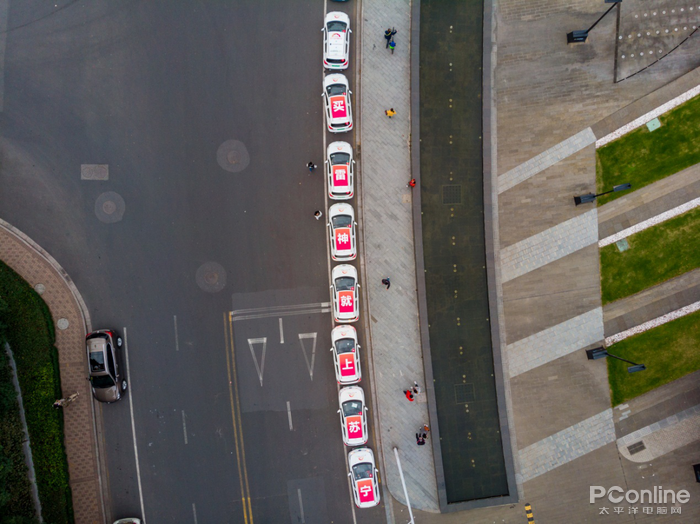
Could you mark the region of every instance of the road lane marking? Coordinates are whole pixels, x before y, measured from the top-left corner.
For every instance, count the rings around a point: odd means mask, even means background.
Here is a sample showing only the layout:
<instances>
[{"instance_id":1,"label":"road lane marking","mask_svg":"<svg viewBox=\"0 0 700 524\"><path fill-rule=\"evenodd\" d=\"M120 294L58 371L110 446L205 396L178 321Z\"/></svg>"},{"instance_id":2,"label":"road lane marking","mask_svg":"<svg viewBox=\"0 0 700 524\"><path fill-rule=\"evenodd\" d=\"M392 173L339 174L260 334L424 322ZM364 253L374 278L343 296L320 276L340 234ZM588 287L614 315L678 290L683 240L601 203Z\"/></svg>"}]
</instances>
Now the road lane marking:
<instances>
[{"instance_id":1,"label":"road lane marking","mask_svg":"<svg viewBox=\"0 0 700 524\"><path fill-rule=\"evenodd\" d=\"M310 378L313 382L313 371L315 359L317 336L317 332L311 333L302 333L298 334L299 339L306 363L306 365L310 375ZM311 352L312 354L310 363L306 352L306 348L303 341L303 340L307 339L312 339L312 348Z\"/></svg>"},{"instance_id":2,"label":"road lane marking","mask_svg":"<svg viewBox=\"0 0 700 524\"><path fill-rule=\"evenodd\" d=\"M283 320L280 316L279 321L280 340L280 344L284 344L284 337L283 324Z\"/></svg>"},{"instance_id":3,"label":"road lane marking","mask_svg":"<svg viewBox=\"0 0 700 524\"><path fill-rule=\"evenodd\" d=\"M177 319L176 315L173 315L174 323L175 342L176 346L176 351L179 351L179 341L178 334Z\"/></svg>"},{"instance_id":4,"label":"road lane marking","mask_svg":"<svg viewBox=\"0 0 700 524\"><path fill-rule=\"evenodd\" d=\"M233 377L237 378L233 329L233 322L230 313L224 313L224 327L226 351L227 369L229 384L229 392L233 426L234 432L234 439L241 491L244 520L244 524L253 524L253 519L249 484L245 459L245 454L240 416L240 406L237 387L233 385Z\"/></svg>"},{"instance_id":5,"label":"road lane marking","mask_svg":"<svg viewBox=\"0 0 700 524\"><path fill-rule=\"evenodd\" d=\"M194 524L198 524L197 514L196 509L195 503L193 503L192 506L193 516L194 520Z\"/></svg>"},{"instance_id":6,"label":"road lane marking","mask_svg":"<svg viewBox=\"0 0 700 524\"><path fill-rule=\"evenodd\" d=\"M254 362L260 382L261 388L263 385L263 376L265 360L266 350L267 337L263 337L261 338L247 339L250 351L253 358ZM262 344L261 359L259 363L257 358L255 354L254 348L255 344Z\"/></svg>"},{"instance_id":7,"label":"road lane marking","mask_svg":"<svg viewBox=\"0 0 700 524\"><path fill-rule=\"evenodd\" d=\"M292 414L291 412L290 401L288 401L286 402L287 406L288 417L289 427L290 431L293 431Z\"/></svg>"},{"instance_id":8,"label":"road lane marking","mask_svg":"<svg viewBox=\"0 0 700 524\"><path fill-rule=\"evenodd\" d=\"M186 416L184 410L182 410L182 422L183 428L184 440L185 444L188 444L187 432L186 425Z\"/></svg>"},{"instance_id":9,"label":"road lane marking","mask_svg":"<svg viewBox=\"0 0 700 524\"><path fill-rule=\"evenodd\" d=\"M237 321L273 317L279 317L295 315L304 315L322 313L329 313L331 310L331 302L319 302L321 303L305 304L290 306L277 306L258 308L234 310L230 312L232 321Z\"/></svg>"},{"instance_id":10,"label":"road lane marking","mask_svg":"<svg viewBox=\"0 0 700 524\"><path fill-rule=\"evenodd\" d=\"M300 513L301 523L305 524L305 519L303 506L301 490L300 488L297 489L298 495L299 505L300 509Z\"/></svg>"},{"instance_id":11,"label":"road lane marking","mask_svg":"<svg viewBox=\"0 0 700 524\"><path fill-rule=\"evenodd\" d=\"M127 332L127 328L123 327L124 339L124 351L126 363L126 369L127 381L129 389L130 390L128 395L129 399L130 413L132 432L133 443L135 455L135 459L137 475L137 481L138 485L141 510L141 519L144 524L146 523L141 477L140 472L139 459L135 427L135 420L133 412L133 385L130 378L129 357L128 353Z\"/></svg>"}]
</instances>

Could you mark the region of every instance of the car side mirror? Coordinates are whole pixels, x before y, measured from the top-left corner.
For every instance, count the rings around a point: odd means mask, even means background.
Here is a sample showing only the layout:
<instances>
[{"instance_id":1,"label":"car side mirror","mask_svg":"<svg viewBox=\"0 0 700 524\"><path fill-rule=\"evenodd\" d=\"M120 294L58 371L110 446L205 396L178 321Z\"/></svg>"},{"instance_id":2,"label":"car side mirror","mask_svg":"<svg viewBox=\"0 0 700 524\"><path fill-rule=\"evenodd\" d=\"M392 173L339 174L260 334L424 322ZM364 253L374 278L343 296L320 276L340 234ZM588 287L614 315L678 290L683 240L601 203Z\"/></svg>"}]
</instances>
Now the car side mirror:
<instances>
[{"instance_id":1,"label":"car side mirror","mask_svg":"<svg viewBox=\"0 0 700 524\"><path fill-rule=\"evenodd\" d=\"M338 408L337 413L340 413L340 409L339 410Z\"/></svg>"},{"instance_id":2,"label":"car side mirror","mask_svg":"<svg viewBox=\"0 0 700 524\"><path fill-rule=\"evenodd\" d=\"M351 473L348 473L348 477L352 476L351 475Z\"/></svg>"},{"instance_id":3,"label":"car side mirror","mask_svg":"<svg viewBox=\"0 0 700 524\"><path fill-rule=\"evenodd\" d=\"M331 353L333 350L332 346L330 349Z\"/></svg>"},{"instance_id":4,"label":"car side mirror","mask_svg":"<svg viewBox=\"0 0 700 524\"><path fill-rule=\"evenodd\" d=\"M365 409L364 407L365 411L368 411L368 409L365 405Z\"/></svg>"}]
</instances>

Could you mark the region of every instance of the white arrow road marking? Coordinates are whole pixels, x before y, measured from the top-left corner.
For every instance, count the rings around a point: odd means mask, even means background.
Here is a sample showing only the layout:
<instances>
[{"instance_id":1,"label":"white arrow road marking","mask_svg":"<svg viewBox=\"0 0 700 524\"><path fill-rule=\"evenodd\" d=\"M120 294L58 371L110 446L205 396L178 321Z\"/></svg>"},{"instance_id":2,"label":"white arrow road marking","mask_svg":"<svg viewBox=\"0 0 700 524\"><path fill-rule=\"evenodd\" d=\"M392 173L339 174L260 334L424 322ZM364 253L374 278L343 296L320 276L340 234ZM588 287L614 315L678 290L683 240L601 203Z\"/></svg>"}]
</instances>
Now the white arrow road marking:
<instances>
[{"instance_id":1,"label":"white arrow road marking","mask_svg":"<svg viewBox=\"0 0 700 524\"><path fill-rule=\"evenodd\" d=\"M263 338L248 339L249 346L259 378L261 387L262 387L263 383L263 375L265 359L266 349L267 337L261 337ZM261 360L259 364L255 354L254 347L255 344L262 344L262 349Z\"/></svg>"},{"instance_id":2,"label":"white arrow road marking","mask_svg":"<svg viewBox=\"0 0 700 524\"><path fill-rule=\"evenodd\" d=\"M302 333L298 334L299 339L311 380L313 380L313 371L315 359L316 346L317 338L317 332L311 333ZM308 357L306 348L304 343L304 339L312 339L311 359L310 363Z\"/></svg>"}]
</instances>

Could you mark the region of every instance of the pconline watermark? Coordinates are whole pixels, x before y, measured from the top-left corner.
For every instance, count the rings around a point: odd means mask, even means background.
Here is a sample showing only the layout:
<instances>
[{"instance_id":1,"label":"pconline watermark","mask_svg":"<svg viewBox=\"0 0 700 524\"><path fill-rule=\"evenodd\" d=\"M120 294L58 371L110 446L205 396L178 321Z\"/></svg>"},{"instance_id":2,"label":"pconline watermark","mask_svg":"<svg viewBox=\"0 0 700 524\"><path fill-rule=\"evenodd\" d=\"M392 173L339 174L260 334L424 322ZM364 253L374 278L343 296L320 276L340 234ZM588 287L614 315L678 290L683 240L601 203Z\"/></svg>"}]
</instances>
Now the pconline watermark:
<instances>
[{"instance_id":1,"label":"pconline watermark","mask_svg":"<svg viewBox=\"0 0 700 524\"><path fill-rule=\"evenodd\" d=\"M631 504L640 503L663 504L684 504L688 502L690 498L690 493L686 490L664 490L662 486L656 486L651 490L625 490L618 486L613 486L606 490L603 486L590 486L589 497L589 501L592 505L598 500L605 497L612 503L616 504L625 501Z\"/></svg>"}]
</instances>

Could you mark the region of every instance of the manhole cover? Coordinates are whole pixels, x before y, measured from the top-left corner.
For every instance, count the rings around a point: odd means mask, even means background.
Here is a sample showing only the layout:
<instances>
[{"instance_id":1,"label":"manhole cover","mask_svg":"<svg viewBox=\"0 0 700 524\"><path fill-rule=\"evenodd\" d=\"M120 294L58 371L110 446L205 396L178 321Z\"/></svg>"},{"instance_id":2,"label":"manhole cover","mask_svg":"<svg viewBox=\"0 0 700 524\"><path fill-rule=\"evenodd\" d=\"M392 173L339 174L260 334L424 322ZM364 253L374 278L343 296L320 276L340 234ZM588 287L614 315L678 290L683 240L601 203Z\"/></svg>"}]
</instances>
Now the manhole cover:
<instances>
[{"instance_id":1,"label":"manhole cover","mask_svg":"<svg viewBox=\"0 0 700 524\"><path fill-rule=\"evenodd\" d=\"M95 205L95 214L99 220L105 223L114 223L122 220L125 210L125 203L123 198L118 193L112 192L105 192L98 196Z\"/></svg>"},{"instance_id":2,"label":"manhole cover","mask_svg":"<svg viewBox=\"0 0 700 524\"><path fill-rule=\"evenodd\" d=\"M223 266L215 262L206 262L197 269L196 276L196 284L204 291L213 293L221 291L226 286L226 273Z\"/></svg>"},{"instance_id":3,"label":"manhole cover","mask_svg":"<svg viewBox=\"0 0 700 524\"><path fill-rule=\"evenodd\" d=\"M619 251L622 252L626 251L630 247L627 239L623 238L615 243Z\"/></svg>"},{"instance_id":4,"label":"manhole cover","mask_svg":"<svg viewBox=\"0 0 700 524\"><path fill-rule=\"evenodd\" d=\"M109 172L107 164L82 164L81 167L81 180L97 180L104 181L109 179Z\"/></svg>"},{"instance_id":5,"label":"manhole cover","mask_svg":"<svg viewBox=\"0 0 700 524\"><path fill-rule=\"evenodd\" d=\"M461 185L447 185L443 187L443 204L446 205L461 204Z\"/></svg>"},{"instance_id":6,"label":"manhole cover","mask_svg":"<svg viewBox=\"0 0 700 524\"><path fill-rule=\"evenodd\" d=\"M645 445L642 440L638 442L633 444L629 446L628 445L628 450L631 455L633 455L642 451L646 449Z\"/></svg>"},{"instance_id":7,"label":"manhole cover","mask_svg":"<svg viewBox=\"0 0 700 524\"><path fill-rule=\"evenodd\" d=\"M41 295L45 292L45 288L46 289L44 285L39 283L34 286L34 290L40 295Z\"/></svg>"},{"instance_id":8,"label":"manhole cover","mask_svg":"<svg viewBox=\"0 0 700 524\"><path fill-rule=\"evenodd\" d=\"M69 326L69 321L65 318L59 318L57 322L57 326L59 329L64 330L68 328Z\"/></svg>"},{"instance_id":9,"label":"manhole cover","mask_svg":"<svg viewBox=\"0 0 700 524\"><path fill-rule=\"evenodd\" d=\"M228 140L219 146L217 153L217 161L221 168L230 172L240 172L247 168L250 163L250 157L246 147L241 141L235 140Z\"/></svg>"},{"instance_id":10,"label":"manhole cover","mask_svg":"<svg viewBox=\"0 0 700 524\"><path fill-rule=\"evenodd\" d=\"M475 400L474 385L470 383L468 384L457 384L454 386L455 394L455 401L457 404L461 404Z\"/></svg>"}]
</instances>

